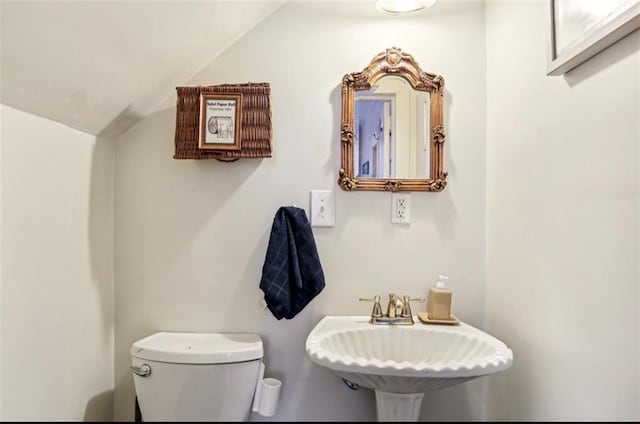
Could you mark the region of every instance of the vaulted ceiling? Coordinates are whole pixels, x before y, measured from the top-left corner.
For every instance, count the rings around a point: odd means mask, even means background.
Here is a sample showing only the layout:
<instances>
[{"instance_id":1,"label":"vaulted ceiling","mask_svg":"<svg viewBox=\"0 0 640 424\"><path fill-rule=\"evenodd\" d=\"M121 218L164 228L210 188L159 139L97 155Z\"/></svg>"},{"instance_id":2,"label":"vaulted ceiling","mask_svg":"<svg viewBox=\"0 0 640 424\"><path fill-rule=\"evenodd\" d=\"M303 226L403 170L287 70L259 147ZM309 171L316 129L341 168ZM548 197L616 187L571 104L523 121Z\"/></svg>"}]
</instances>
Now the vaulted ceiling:
<instances>
[{"instance_id":1,"label":"vaulted ceiling","mask_svg":"<svg viewBox=\"0 0 640 424\"><path fill-rule=\"evenodd\" d=\"M232 1L12 1L2 0L0 4L1 25L0 76L0 101L4 104L29 113L47 118L95 135L115 137L149 114L175 92L175 87L183 84L242 36L283 4L287 0Z\"/></svg>"}]
</instances>

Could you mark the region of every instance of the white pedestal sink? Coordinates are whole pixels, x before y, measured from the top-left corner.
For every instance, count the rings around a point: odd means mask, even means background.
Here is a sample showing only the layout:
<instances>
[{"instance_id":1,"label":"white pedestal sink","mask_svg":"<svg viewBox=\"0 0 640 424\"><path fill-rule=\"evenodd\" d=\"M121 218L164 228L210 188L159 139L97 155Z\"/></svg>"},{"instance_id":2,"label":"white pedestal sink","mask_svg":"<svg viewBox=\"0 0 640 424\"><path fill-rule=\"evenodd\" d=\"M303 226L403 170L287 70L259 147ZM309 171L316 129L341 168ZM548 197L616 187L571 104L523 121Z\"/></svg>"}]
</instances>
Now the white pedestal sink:
<instances>
[{"instance_id":1,"label":"white pedestal sink","mask_svg":"<svg viewBox=\"0 0 640 424\"><path fill-rule=\"evenodd\" d=\"M444 388L509 368L513 360L512 351L500 340L476 328L464 323L455 326L423 324L416 319L415 325L376 325L369 323L369 316L325 316L310 332L306 341L306 350L310 359L317 364L329 368L348 381L375 390L378 421L396 420L401 421L417 421L424 392Z\"/></svg>"}]
</instances>

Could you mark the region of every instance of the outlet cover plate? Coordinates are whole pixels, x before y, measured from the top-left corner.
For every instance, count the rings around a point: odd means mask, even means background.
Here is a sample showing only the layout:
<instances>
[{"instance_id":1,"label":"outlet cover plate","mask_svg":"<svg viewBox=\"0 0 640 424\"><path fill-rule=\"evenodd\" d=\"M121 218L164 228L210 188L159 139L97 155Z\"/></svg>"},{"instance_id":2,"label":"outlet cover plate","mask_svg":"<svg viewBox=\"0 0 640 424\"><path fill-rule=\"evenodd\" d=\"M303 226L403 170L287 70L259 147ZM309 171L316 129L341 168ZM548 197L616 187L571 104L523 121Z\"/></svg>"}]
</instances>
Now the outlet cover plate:
<instances>
[{"instance_id":1,"label":"outlet cover plate","mask_svg":"<svg viewBox=\"0 0 640 424\"><path fill-rule=\"evenodd\" d=\"M393 223L410 224L410 193L392 193L391 218L391 222Z\"/></svg>"}]
</instances>

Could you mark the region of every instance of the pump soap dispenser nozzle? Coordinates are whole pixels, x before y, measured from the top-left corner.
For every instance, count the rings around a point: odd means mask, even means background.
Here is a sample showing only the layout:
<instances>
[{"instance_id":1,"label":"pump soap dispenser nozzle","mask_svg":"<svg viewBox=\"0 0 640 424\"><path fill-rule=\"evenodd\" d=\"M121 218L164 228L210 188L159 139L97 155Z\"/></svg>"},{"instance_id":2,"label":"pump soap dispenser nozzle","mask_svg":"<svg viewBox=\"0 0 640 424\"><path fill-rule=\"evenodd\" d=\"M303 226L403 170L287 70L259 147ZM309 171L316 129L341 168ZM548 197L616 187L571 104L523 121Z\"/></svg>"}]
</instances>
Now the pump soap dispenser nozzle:
<instances>
[{"instance_id":1,"label":"pump soap dispenser nozzle","mask_svg":"<svg viewBox=\"0 0 640 424\"><path fill-rule=\"evenodd\" d=\"M451 292L445 285L444 280L449 280L448 276L439 274L439 279L434 287L429 290L427 310L429 319L434 320L451 320Z\"/></svg>"},{"instance_id":2,"label":"pump soap dispenser nozzle","mask_svg":"<svg viewBox=\"0 0 640 424\"><path fill-rule=\"evenodd\" d=\"M436 288L445 288L446 285L445 284L443 280L449 280L449 277L445 275L439 274L438 278L439 278L436 284Z\"/></svg>"}]
</instances>

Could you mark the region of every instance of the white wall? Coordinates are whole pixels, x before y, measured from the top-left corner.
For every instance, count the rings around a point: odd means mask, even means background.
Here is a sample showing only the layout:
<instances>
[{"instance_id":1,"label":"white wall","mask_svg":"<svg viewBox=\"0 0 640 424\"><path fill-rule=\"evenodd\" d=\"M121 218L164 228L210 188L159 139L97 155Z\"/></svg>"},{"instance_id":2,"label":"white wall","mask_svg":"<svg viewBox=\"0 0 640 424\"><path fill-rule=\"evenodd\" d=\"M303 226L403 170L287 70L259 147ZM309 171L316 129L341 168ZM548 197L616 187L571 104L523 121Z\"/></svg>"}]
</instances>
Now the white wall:
<instances>
[{"instance_id":1,"label":"white wall","mask_svg":"<svg viewBox=\"0 0 640 424\"><path fill-rule=\"evenodd\" d=\"M640 52L640 32L636 32L562 77L546 77L545 67L548 2L487 2L487 96L488 312L489 328L514 349L514 368L490 381L488 418L498 420L570 421L593 420L640 420L639 238Z\"/></svg>"},{"instance_id":2,"label":"white wall","mask_svg":"<svg viewBox=\"0 0 640 424\"><path fill-rule=\"evenodd\" d=\"M0 311L2 343L1 360L2 383L1 399L3 420L54 420L73 421L87 419L109 420L112 416L113 355L113 145L109 142L45 119L2 105L2 286Z\"/></svg>"},{"instance_id":3,"label":"white wall","mask_svg":"<svg viewBox=\"0 0 640 424\"><path fill-rule=\"evenodd\" d=\"M2 209L3 211L2 174L2 150L3 152L2 134L0 130L0 306L2 306L3 283L3 266L2 268L3 259L2 250L3 230ZM3 361L2 326L2 313L0 309L0 420L4 417L3 399L1 393L3 393L4 382L2 368ZM3 118L3 113L0 113L0 128L2 128Z\"/></svg>"},{"instance_id":4,"label":"white wall","mask_svg":"<svg viewBox=\"0 0 640 424\"><path fill-rule=\"evenodd\" d=\"M373 2L292 2L282 7L215 60L186 85L266 81L271 84L274 139L273 158L223 163L216 161L180 161L172 159L175 124L175 98L169 99L167 108L140 122L116 141L115 218L116 310L115 419L132 419L134 390L129 369L131 343L158 330L257 332L264 338L267 374L283 380L283 390L276 420L375 420L374 396L370 390L349 391L335 374L310 362L303 348L307 334L324 314L369 314L371 305L357 302L358 297L392 292L423 297L440 272L451 275L455 314L472 325L483 326L485 285L485 14L483 2L440 2L428 12L404 18L384 16L373 9ZM448 130L445 166L450 173L448 189L439 193L412 193L411 225L390 224L390 193L342 191L336 183L340 159L340 91L343 74L362 70L376 54L394 45L412 54L426 71L442 74L447 82L445 117ZM336 227L313 229L327 281L325 290L294 319L279 321L256 306L262 295L258 287L273 217L279 206L296 204L307 208L310 189L333 189L337 197ZM426 395L423 406L422 419L482 420L484 378L469 383Z\"/></svg>"}]
</instances>

